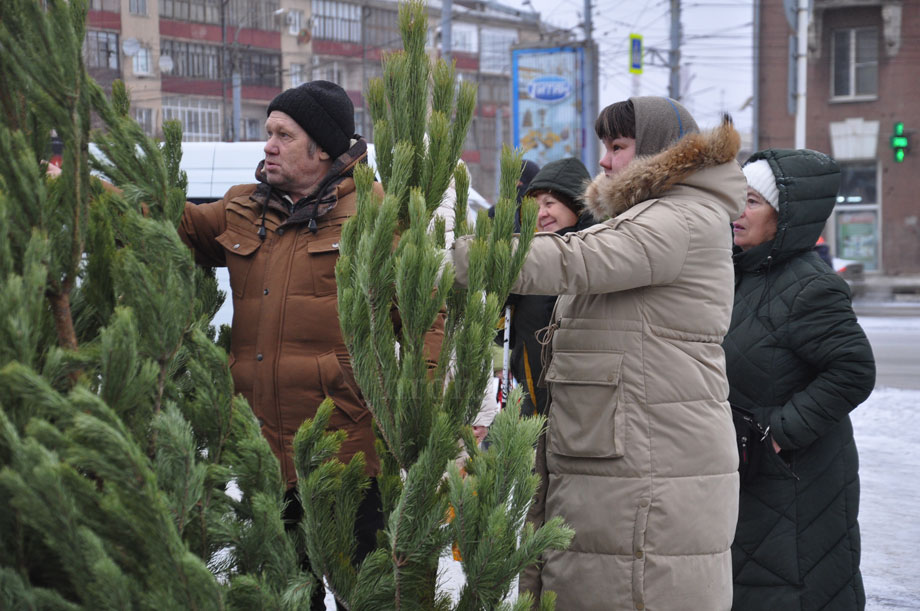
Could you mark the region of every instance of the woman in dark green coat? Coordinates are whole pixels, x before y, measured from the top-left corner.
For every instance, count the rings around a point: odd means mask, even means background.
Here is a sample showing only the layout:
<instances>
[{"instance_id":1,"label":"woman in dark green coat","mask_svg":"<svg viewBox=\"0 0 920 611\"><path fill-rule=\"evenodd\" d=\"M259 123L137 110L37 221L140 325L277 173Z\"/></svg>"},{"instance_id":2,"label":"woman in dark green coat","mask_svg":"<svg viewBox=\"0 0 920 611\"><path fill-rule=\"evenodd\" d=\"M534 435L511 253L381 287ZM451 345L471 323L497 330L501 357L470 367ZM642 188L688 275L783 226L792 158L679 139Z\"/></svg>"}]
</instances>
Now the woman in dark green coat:
<instances>
[{"instance_id":1,"label":"woman in dark green coat","mask_svg":"<svg viewBox=\"0 0 920 611\"><path fill-rule=\"evenodd\" d=\"M751 156L744 169L749 185L746 210L734 224L736 288L732 324L724 342L731 404L750 411L766 433L761 460L747 481L742 482L738 525L733 545L734 583L734 608L740 611L790 609L798 611L865 609L865 596L860 573L858 458L849 413L868 397L874 385L875 369L871 347L852 310L849 287L812 250L833 207L839 184L839 169L831 157L809 150L766 150Z\"/></svg>"}]
</instances>

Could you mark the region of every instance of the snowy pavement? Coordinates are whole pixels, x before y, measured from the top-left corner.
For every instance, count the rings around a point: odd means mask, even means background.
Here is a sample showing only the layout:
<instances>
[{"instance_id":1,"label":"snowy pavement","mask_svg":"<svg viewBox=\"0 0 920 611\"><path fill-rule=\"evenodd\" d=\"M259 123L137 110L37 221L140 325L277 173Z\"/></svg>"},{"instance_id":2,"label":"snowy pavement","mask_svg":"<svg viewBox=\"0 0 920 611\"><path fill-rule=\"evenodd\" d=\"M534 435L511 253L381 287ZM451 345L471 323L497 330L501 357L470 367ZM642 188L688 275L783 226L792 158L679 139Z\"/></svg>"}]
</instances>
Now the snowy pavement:
<instances>
[{"instance_id":1,"label":"snowy pavement","mask_svg":"<svg viewBox=\"0 0 920 611\"><path fill-rule=\"evenodd\" d=\"M860 517L862 557L861 567L867 596L867 611L915 611L920 609L920 562L917 558L920 535L920 451L915 418L920 407L920 391L877 387L868 400L851 414L860 458Z\"/></svg>"}]
</instances>

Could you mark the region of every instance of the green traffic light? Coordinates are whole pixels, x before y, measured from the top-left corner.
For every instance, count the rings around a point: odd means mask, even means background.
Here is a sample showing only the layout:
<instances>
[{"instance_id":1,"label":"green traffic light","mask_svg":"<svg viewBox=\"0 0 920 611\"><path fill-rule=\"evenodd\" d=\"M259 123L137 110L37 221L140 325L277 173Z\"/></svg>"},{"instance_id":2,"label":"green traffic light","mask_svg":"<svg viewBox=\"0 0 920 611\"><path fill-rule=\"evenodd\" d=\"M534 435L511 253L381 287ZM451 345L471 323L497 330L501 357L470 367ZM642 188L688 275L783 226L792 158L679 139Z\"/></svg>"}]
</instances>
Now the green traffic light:
<instances>
[{"instance_id":1,"label":"green traffic light","mask_svg":"<svg viewBox=\"0 0 920 611\"><path fill-rule=\"evenodd\" d=\"M896 163L902 163L905 158L907 148L909 148L909 137L905 134L904 123L899 121L894 124L894 132L890 139L890 142L894 152L894 158Z\"/></svg>"}]
</instances>

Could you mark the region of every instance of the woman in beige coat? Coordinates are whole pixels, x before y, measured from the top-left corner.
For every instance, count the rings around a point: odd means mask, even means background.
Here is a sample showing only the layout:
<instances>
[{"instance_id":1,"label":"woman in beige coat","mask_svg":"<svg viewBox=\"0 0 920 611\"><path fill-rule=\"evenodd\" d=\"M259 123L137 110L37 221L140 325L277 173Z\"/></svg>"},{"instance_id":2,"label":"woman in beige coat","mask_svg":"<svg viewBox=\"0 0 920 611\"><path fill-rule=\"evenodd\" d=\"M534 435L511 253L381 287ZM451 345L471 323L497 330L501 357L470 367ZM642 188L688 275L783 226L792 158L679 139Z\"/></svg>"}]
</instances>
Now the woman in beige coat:
<instances>
[{"instance_id":1,"label":"woman in beige coat","mask_svg":"<svg viewBox=\"0 0 920 611\"><path fill-rule=\"evenodd\" d=\"M743 210L746 183L736 160L740 138L728 121L709 134L700 134L691 115L678 102L660 98L636 98L606 108L595 126L608 152L600 162L606 174L595 179L586 192L587 209L604 222L574 234L538 233L513 291L522 294L560 294L546 338L552 349L544 375L550 391L549 425L537 451L537 469L545 479L530 516L537 522L559 515L577 532L568 551L546 553L542 564L521 576L521 587L539 596L542 590L556 591L558 609L586 611L595 609L708 610L730 609L732 599L731 544L736 524L738 495L737 456L721 342L729 326L733 296L730 224ZM454 244L458 281L465 282L470 237Z\"/></svg>"}]
</instances>

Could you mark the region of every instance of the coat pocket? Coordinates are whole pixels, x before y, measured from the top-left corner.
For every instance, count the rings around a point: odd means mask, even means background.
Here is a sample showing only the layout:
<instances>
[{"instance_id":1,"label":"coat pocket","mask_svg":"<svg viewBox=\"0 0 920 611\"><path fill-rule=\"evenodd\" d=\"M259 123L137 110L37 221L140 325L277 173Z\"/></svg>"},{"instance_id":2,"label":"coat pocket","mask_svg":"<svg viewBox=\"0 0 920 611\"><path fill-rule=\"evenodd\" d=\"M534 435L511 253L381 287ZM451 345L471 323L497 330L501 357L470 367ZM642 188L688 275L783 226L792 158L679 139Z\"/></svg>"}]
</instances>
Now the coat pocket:
<instances>
[{"instance_id":1,"label":"coat pocket","mask_svg":"<svg viewBox=\"0 0 920 611\"><path fill-rule=\"evenodd\" d=\"M242 297L245 293L246 283L256 254L262 243L257 234L250 234L242 231L238 228L231 225L221 234L215 240L222 245L227 252L226 259L232 292L235 297Z\"/></svg>"},{"instance_id":2,"label":"coat pocket","mask_svg":"<svg viewBox=\"0 0 920 611\"><path fill-rule=\"evenodd\" d=\"M550 405L547 449L551 452L565 456L585 458L616 458L625 455L625 413L620 403L620 372L624 353L609 351L577 352L556 350L547 368L545 377L550 389Z\"/></svg>"},{"instance_id":3,"label":"coat pocket","mask_svg":"<svg viewBox=\"0 0 920 611\"><path fill-rule=\"evenodd\" d=\"M308 246L314 286L314 295L321 296L337 293L337 288L335 274L335 267L338 257L340 235L320 239L309 242Z\"/></svg>"},{"instance_id":4,"label":"coat pocket","mask_svg":"<svg viewBox=\"0 0 920 611\"><path fill-rule=\"evenodd\" d=\"M335 351L329 351L317 357L319 368L322 388L324 395L332 399L337 409L347 415L350 420L357 422L368 416L369 412L364 406L357 394L346 381L345 376ZM335 413L334 411L331 422L335 420Z\"/></svg>"}]
</instances>

